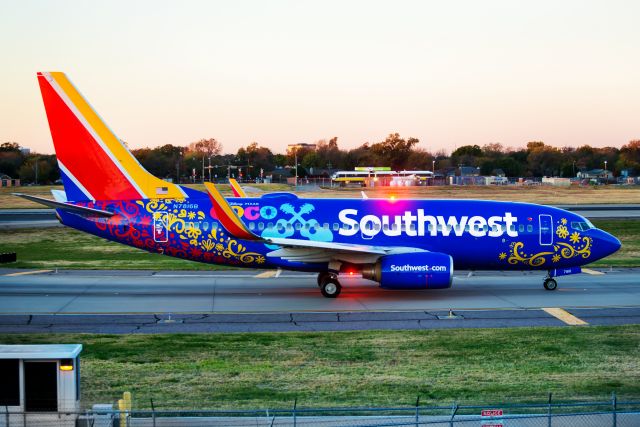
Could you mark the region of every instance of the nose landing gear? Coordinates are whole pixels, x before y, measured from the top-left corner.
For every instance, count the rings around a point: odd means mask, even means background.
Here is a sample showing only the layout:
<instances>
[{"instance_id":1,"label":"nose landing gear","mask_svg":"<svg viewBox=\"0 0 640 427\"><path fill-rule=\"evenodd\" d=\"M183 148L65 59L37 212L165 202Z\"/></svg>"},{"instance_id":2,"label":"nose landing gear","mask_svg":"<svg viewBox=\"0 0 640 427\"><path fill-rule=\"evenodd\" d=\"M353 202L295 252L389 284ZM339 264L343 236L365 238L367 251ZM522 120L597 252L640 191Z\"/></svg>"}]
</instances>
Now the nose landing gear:
<instances>
[{"instance_id":1,"label":"nose landing gear","mask_svg":"<svg viewBox=\"0 0 640 427\"><path fill-rule=\"evenodd\" d=\"M549 277L544 280L543 285L546 290L551 291L556 290L557 286L557 284L556 280L550 277Z\"/></svg>"}]
</instances>

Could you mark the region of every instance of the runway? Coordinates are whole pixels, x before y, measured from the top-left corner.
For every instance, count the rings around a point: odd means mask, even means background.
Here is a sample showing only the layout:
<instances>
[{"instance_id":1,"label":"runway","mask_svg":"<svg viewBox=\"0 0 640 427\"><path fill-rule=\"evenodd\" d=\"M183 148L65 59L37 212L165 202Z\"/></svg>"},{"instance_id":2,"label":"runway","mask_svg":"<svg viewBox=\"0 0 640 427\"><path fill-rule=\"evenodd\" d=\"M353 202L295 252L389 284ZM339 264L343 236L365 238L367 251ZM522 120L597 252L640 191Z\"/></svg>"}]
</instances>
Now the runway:
<instances>
[{"instance_id":1,"label":"runway","mask_svg":"<svg viewBox=\"0 0 640 427\"><path fill-rule=\"evenodd\" d=\"M415 291L387 291L359 279L345 280L342 294L336 299L324 299L317 288L315 275L286 272L275 278L273 272L249 271L197 272L92 271L30 272L0 269L0 332L97 332L114 333L283 331L388 329L417 329L467 327L566 326L567 320L544 308L556 308L590 325L623 324L640 324L640 269L615 269L559 278L559 290L550 293L542 288L543 273L483 272L475 273L457 272L452 289Z\"/></svg>"}]
</instances>

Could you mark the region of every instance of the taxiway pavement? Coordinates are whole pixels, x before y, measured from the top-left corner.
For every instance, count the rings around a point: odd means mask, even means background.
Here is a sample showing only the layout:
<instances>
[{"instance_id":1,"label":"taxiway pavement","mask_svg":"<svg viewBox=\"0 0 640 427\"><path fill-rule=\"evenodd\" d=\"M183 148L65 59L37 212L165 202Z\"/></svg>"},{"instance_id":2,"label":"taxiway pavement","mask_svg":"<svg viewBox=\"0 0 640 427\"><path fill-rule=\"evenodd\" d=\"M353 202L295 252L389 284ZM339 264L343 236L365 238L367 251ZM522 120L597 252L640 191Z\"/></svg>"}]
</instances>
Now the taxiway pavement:
<instances>
[{"instance_id":1,"label":"taxiway pavement","mask_svg":"<svg viewBox=\"0 0 640 427\"><path fill-rule=\"evenodd\" d=\"M558 278L559 289L551 292L542 288L543 273L537 272L457 272L451 289L415 291L395 291L383 290L361 279L347 279L341 295L336 299L324 299L317 288L315 275L287 272L274 277L275 272L233 271L203 272L85 271L31 271L0 269L0 332L61 332L65 331L118 333L141 332L214 332L317 330L412 329L464 327L560 326L572 323L548 308L555 308L590 325L625 324L640 324L640 269L614 269Z\"/></svg>"}]
</instances>

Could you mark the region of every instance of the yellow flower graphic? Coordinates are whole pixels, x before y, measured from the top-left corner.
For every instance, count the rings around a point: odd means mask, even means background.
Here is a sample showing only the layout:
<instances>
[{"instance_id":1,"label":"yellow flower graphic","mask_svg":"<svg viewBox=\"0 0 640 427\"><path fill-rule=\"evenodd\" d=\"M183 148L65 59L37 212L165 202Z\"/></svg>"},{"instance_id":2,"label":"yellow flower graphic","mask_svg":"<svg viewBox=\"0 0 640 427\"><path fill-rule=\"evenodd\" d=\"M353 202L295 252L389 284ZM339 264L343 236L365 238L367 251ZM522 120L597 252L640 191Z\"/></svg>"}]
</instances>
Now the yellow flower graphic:
<instances>
[{"instance_id":1,"label":"yellow flower graphic","mask_svg":"<svg viewBox=\"0 0 640 427\"><path fill-rule=\"evenodd\" d=\"M192 226L189 226L186 231L187 232L187 236L192 239L197 239L198 236L200 236L201 232L200 230Z\"/></svg>"},{"instance_id":2,"label":"yellow flower graphic","mask_svg":"<svg viewBox=\"0 0 640 427\"><path fill-rule=\"evenodd\" d=\"M191 211L189 211L188 214L188 218L190 219L194 219L196 215L195 212Z\"/></svg>"},{"instance_id":3,"label":"yellow flower graphic","mask_svg":"<svg viewBox=\"0 0 640 427\"><path fill-rule=\"evenodd\" d=\"M201 242L201 247L207 251L211 251L214 247L215 245L214 243L211 239L208 239Z\"/></svg>"},{"instance_id":4,"label":"yellow flower graphic","mask_svg":"<svg viewBox=\"0 0 640 427\"><path fill-rule=\"evenodd\" d=\"M560 259L560 255L556 254L552 257L552 260L554 263L559 261Z\"/></svg>"},{"instance_id":5,"label":"yellow flower graphic","mask_svg":"<svg viewBox=\"0 0 640 427\"><path fill-rule=\"evenodd\" d=\"M565 238L568 236L569 232L566 226L562 225L559 225L557 228L556 233L559 237L564 239Z\"/></svg>"},{"instance_id":6,"label":"yellow flower graphic","mask_svg":"<svg viewBox=\"0 0 640 427\"><path fill-rule=\"evenodd\" d=\"M219 243L215 245L216 250L221 251L225 248L224 247L221 243Z\"/></svg>"},{"instance_id":7,"label":"yellow flower graphic","mask_svg":"<svg viewBox=\"0 0 640 427\"><path fill-rule=\"evenodd\" d=\"M566 218L562 218L561 221L562 224L565 225L567 224L567 220Z\"/></svg>"},{"instance_id":8,"label":"yellow flower graphic","mask_svg":"<svg viewBox=\"0 0 640 427\"><path fill-rule=\"evenodd\" d=\"M505 252L503 252L499 254L499 258L500 260L504 260L506 257L507 256Z\"/></svg>"},{"instance_id":9,"label":"yellow flower graphic","mask_svg":"<svg viewBox=\"0 0 640 427\"><path fill-rule=\"evenodd\" d=\"M258 256L256 259L256 263L261 264L263 264L265 262L265 258L262 256Z\"/></svg>"},{"instance_id":10,"label":"yellow flower graphic","mask_svg":"<svg viewBox=\"0 0 640 427\"><path fill-rule=\"evenodd\" d=\"M570 237L570 241L575 244L580 240L580 236L578 232L573 232Z\"/></svg>"}]
</instances>

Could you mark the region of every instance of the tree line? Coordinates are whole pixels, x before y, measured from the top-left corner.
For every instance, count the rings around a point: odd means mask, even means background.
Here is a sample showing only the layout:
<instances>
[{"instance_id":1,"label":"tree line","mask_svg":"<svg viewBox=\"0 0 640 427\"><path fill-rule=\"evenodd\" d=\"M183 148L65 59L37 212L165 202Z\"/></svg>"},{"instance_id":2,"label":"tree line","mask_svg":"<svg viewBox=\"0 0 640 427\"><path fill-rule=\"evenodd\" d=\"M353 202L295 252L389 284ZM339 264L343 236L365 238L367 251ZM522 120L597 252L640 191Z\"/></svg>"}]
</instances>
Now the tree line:
<instances>
[{"instance_id":1,"label":"tree line","mask_svg":"<svg viewBox=\"0 0 640 427\"><path fill-rule=\"evenodd\" d=\"M206 179L219 180L229 176L245 179L255 179L277 173L295 175L297 166L298 176L327 174L334 170L352 170L358 166L388 166L395 170L433 170L437 173L456 173L462 166L478 168L481 175L495 175L499 170L509 177L537 177L548 176L575 177L578 171L606 168L618 177L624 169L632 176L640 172L640 140L633 140L619 148L613 147L600 148L588 146L556 148L539 141L528 142L524 148L508 148L499 143L492 143L484 145L466 145L458 147L450 154L442 150L432 152L417 146L419 139L411 137L405 138L394 132L381 141L372 143L367 142L353 149L339 149L337 137L315 141L315 148L305 147L289 150L286 154L273 153L271 149L253 142L234 153L223 154L223 145L214 138L202 139L185 146L168 144L153 148L133 149L132 153L147 170L158 177L175 180L179 176L181 182ZM55 155L32 153L25 154L17 142L0 143L0 174L21 179L23 183L54 183L60 178Z\"/></svg>"}]
</instances>

